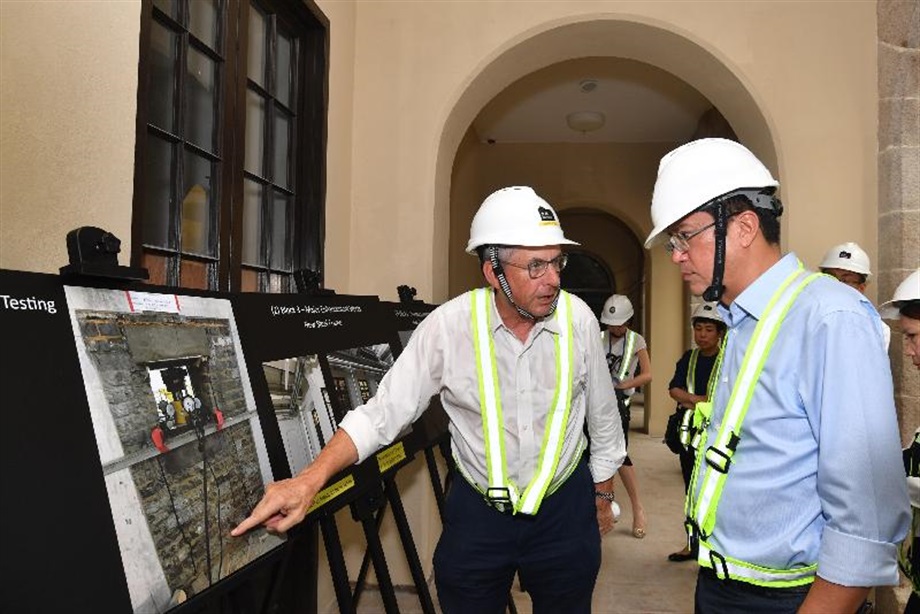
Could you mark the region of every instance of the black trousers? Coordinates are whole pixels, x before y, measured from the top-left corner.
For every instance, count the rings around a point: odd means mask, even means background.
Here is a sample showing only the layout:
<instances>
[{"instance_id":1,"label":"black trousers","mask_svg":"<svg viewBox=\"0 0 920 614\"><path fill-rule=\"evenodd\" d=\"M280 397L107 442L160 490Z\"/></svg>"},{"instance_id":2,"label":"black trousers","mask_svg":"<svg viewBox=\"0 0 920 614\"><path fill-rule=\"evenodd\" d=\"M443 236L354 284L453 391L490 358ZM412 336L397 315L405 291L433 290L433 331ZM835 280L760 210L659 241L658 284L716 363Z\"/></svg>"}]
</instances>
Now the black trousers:
<instances>
[{"instance_id":1,"label":"black trousers","mask_svg":"<svg viewBox=\"0 0 920 614\"><path fill-rule=\"evenodd\" d=\"M771 588L761 587L734 580L720 580L711 569L700 567L695 595L695 614L794 614L804 600L811 585L788 588Z\"/></svg>"},{"instance_id":2,"label":"black trousers","mask_svg":"<svg viewBox=\"0 0 920 614\"><path fill-rule=\"evenodd\" d=\"M480 494L462 476L456 475L446 499L443 531L434 554L435 581L440 605L444 614L464 613L497 614L505 611L516 571L531 597L534 614L590 613L592 595L600 564L601 540L597 523L593 481L585 458L560 489L543 500L537 514L533 516L504 514L489 506Z\"/></svg>"}]
</instances>

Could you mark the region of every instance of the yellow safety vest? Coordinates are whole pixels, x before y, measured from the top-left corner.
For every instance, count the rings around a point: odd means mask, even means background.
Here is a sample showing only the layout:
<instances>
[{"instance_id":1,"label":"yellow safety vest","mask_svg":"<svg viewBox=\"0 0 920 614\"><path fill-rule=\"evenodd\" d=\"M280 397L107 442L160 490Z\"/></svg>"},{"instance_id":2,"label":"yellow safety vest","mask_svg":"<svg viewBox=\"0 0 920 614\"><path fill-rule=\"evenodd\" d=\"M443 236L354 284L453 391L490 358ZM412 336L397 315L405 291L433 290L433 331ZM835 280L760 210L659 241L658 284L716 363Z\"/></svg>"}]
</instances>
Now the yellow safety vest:
<instances>
[{"instance_id":1,"label":"yellow safety vest","mask_svg":"<svg viewBox=\"0 0 920 614\"><path fill-rule=\"evenodd\" d=\"M472 311L472 326L485 446L486 464L489 482L484 494L489 503L499 509L531 515L536 514L544 497L551 493L563 483L575 468L585 446L584 437L579 442L579 450L560 478L553 484L561 453L571 405L574 367L571 296L561 290L554 316L560 324L560 333L555 336L556 388L546 423L538 466L530 482L523 490L508 477L505 450L501 398L491 325L493 293L491 288L481 288L471 291ZM483 491L464 469L459 458L454 455L462 475L478 490Z\"/></svg>"},{"instance_id":2,"label":"yellow safety vest","mask_svg":"<svg viewBox=\"0 0 920 614\"><path fill-rule=\"evenodd\" d=\"M716 551L708 541L716 526L717 510L729 470L742 433L741 428L766 360L785 317L799 295L820 273L806 273L800 261L798 268L788 276L774 293L756 326L743 358L741 367L734 383L715 441L701 454L706 444L707 430L713 411L712 397L706 402L697 403L695 407L695 421L701 427L694 441L697 457L685 506L688 530L699 543L698 561L701 566L711 568L720 579L728 578L760 586L777 587L799 586L813 582L817 568L816 564L786 570L768 568L728 556ZM713 371L720 372L725 343ZM696 496L696 488L699 478L703 482Z\"/></svg>"}]
</instances>

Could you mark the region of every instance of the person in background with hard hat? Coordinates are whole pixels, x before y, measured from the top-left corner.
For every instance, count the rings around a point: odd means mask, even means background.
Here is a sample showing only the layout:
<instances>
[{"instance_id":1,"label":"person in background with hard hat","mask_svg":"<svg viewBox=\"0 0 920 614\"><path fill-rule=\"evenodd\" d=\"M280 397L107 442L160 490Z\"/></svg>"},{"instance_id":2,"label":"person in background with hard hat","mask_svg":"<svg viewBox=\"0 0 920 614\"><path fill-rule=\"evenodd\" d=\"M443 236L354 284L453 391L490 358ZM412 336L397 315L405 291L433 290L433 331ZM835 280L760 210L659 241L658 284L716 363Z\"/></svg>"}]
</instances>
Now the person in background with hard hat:
<instances>
[{"instance_id":1,"label":"person in background with hard hat","mask_svg":"<svg viewBox=\"0 0 920 614\"><path fill-rule=\"evenodd\" d=\"M678 454L686 493L689 489L695 458L694 449L691 444L697 430L693 423L694 409L697 403L709 401L716 380L712 376L726 328L714 302L704 302L694 309L691 319L694 340L696 347L684 353L677 363L674 375L669 385L669 394L677 403L676 411L680 420L679 436L680 450ZM696 560L697 552L688 541L684 548L669 555L668 560L674 562Z\"/></svg>"},{"instance_id":2,"label":"person in background with hard hat","mask_svg":"<svg viewBox=\"0 0 920 614\"><path fill-rule=\"evenodd\" d=\"M870 260L867 253L855 242L846 242L832 247L826 252L819 267L821 272L832 276L841 282L855 289L865 295L868 282L871 275ZM890 343L890 329L883 321L883 332L886 349Z\"/></svg>"},{"instance_id":3,"label":"person in background with hard hat","mask_svg":"<svg viewBox=\"0 0 920 614\"><path fill-rule=\"evenodd\" d=\"M911 581L912 591L904 610L905 614L920 612L920 427L915 432L911 445L903 451L904 468L907 475L907 489L912 509L911 532L902 544L899 553L899 564L904 574ZM892 298L880 306L880 314L887 319L898 319L904 342L904 354L910 358L916 369L920 372L920 267L913 272L897 287Z\"/></svg>"},{"instance_id":4,"label":"person in background with hard hat","mask_svg":"<svg viewBox=\"0 0 920 614\"><path fill-rule=\"evenodd\" d=\"M650 360L645 340L641 335L629 329L634 313L633 305L627 296L615 294L606 299L600 320L606 327L602 332L602 345L606 354L608 367L615 389L619 414L628 453L628 435L631 418L630 401L637 389L651 382L652 378ZM632 516L632 535L640 540L645 537L647 529L647 518L638 492L638 480L631 460L628 454L618 472L630 499Z\"/></svg>"},{"instance_id":5,"label":"person in background with hard hat","mask_svg":"<svg viewBox=\"0 0 920 614\"><path fill-rule=\"evenodd\" d=\"M442 612L504 612L515 572L530 593L535 612L590 612L592 595L600 563L600 536L613 528L612 478L625 456L625 442L615 410L615 397L598 334L598 321L582 300L560 289L560 276L567 259L560 246L577 244L565 237L553 207L528 187L508 187L487 197L473 218L467 252L478 255L488 287L470 291L438 307L421 322L371 400L345 415L337 432L313 463L296 477L271 484L251 515L232 531L234 537L258 525L279 533L302 521L316 494L335 473L367 458L394 439L425 410L432 395L439 394L448 418L456 469L445 503L444 527L434 555L435 582ZM590 459L586 455L585 424L591 439Z\"/></svg>"},{"instance_id":6,"label":"person in background with hard hat","mask_svg":"<svg viewBox=\"0 0 920 614\"><path fill-rule=\"evenodd\" d=\"M664 244L692 294L720 303L718 309L729 330L718 363L713 401L696 403L694 412L702 430L694 445L697 459L687 499L687 527L700 555L695 604L697 613L756 612L855 612L864 605L871 586L898 584L897 549L910 524L905 479L897 477L902 463L891 376L879 315L867 299L824 275L807 272L794 253L782 255L779 244L781 204L775 194L779 183L752 153L734 140L707 138L690 142L665 155L660 164L651 206L652 228L645 247Z\"/></svg>"}]
</instances>

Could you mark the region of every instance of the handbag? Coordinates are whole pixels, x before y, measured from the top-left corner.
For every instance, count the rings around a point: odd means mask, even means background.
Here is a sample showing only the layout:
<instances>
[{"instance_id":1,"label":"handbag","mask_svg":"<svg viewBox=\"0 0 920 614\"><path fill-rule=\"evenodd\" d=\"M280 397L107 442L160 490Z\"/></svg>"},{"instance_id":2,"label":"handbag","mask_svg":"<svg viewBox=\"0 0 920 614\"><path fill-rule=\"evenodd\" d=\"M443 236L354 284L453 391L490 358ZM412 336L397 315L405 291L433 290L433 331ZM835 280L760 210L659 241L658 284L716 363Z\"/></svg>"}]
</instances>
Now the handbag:
<instances>
[{"instance_id":1,"label":"handbag","mask_svg":"<svg viewBox=\"0 0 920 614\"><path fill-rule=\"evenodd\" d=\"M669 450L675 454L679 454L686 450L680 441L680 428L685 409L678 406L673 413L669 416L664 436L663 441L667 446Z\"/></svg>"}]
</instances>

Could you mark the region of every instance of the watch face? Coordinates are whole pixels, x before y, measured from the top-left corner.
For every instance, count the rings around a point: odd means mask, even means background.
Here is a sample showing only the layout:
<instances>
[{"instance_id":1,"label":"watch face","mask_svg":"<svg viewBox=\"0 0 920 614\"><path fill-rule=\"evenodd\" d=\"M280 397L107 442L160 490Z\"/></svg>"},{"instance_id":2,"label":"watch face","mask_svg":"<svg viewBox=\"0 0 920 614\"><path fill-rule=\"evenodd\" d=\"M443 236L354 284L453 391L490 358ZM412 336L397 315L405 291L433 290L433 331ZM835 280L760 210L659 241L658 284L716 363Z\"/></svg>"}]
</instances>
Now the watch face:
<instances>
[{"instance_id":1,"label":"watch face","mask_svg":"<svg viewBox=\"0 0 920 614\"><path fill-rule=\"evenodd\" d=\"M182 402L184 409L188 412L193 412L196 408L196 399L193 397L185 397ZM200 400L199 405L200 407Z\"/></svg>"}]
</instances>

